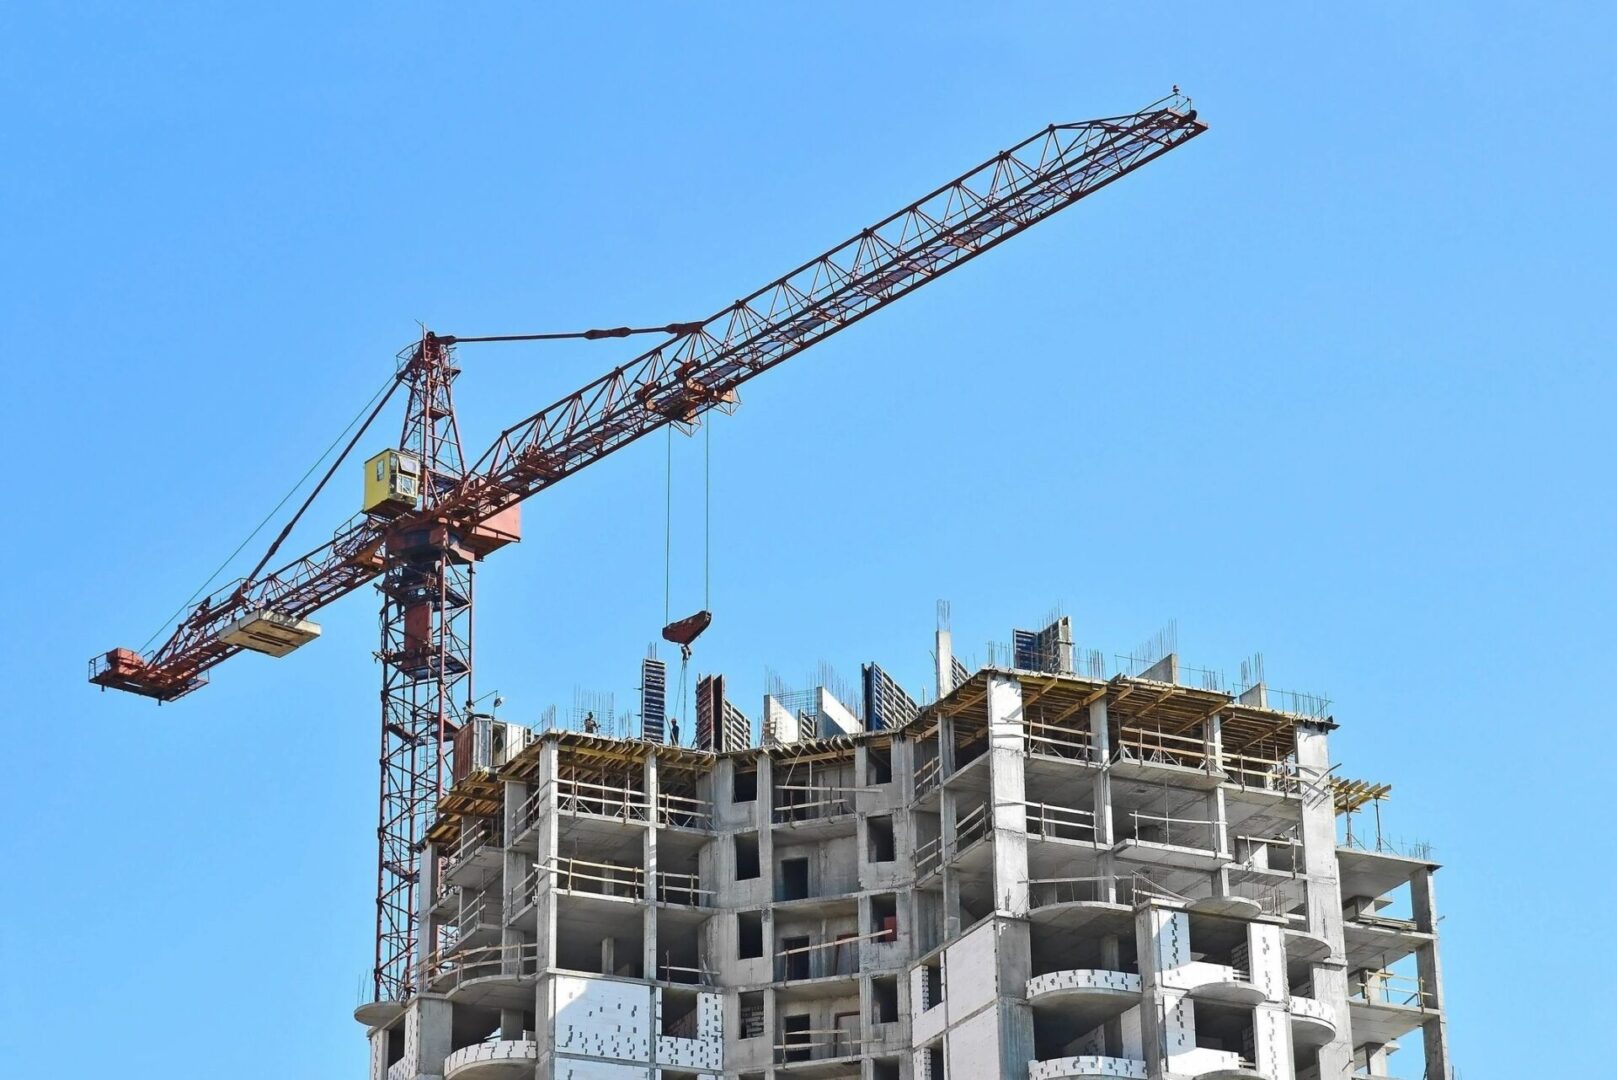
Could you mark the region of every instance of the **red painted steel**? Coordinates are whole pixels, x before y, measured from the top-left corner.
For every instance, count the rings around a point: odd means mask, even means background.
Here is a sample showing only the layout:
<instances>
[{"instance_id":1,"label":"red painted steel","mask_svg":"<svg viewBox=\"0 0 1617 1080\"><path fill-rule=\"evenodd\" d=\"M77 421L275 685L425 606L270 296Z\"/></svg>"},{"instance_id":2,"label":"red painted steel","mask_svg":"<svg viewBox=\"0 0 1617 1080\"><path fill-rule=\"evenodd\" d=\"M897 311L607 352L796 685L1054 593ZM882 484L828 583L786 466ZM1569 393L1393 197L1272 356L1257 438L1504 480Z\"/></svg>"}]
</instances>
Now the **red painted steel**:
<instances>
[{"instance_id":1,"label":"red painted steel","mask_svg":"<svg viewBox=\"0 0 1617 1080\"><path fill-rule=\"evenodd\" d=\"M1049 127L757 291L650 350L504 432L428 516L475 526L630 442L671 423L689 424L710 408L732 406L737 386L1206 131L1186 97L1174 95L1131 115ZM219 640L218 631L244 611L262 606L303 618L372 580L382 571L386 522L359 515L338 529L332 540L258 581L234 583L192 608L169 639L132 669L103 656L91 660L91 682L169 701L201 686L208 670L240 649Z\"/></svg>"},{"instance_id":2,"label":"red painted steel","mask_svg":"<svg viewBox=\"0 0 1617 1080\"><path fill-rule=\"evenodd\" d=\"M709 409L732 410L740 385L1207 130L1178 92L1134 114L1048 127L701 322L669 324L667 340L501 433L471 468L465 470L450 388L457 374L451 351L455 341L624 336L644 329L460 339L429 334L401 354L397 378L410 392L400 447L417 455L425 469L421 507L394 519L361 514L338 528L331 541L261 578L234 582L190 608L167 641L145 657L120 648L90 660L90 682L168 701L204 686L209 670L241 649L220 639L222 629L247 612L265 608L301 619L372 581L381 592L382 725L375 990L377 1000L402 1000L413 994L421 853L432 810L445 784L447 746L464 724L471 693L471 627L473 562L520 537L519 503L612 452L670 423L688 429Z\"/></svg>"}]
</instances>

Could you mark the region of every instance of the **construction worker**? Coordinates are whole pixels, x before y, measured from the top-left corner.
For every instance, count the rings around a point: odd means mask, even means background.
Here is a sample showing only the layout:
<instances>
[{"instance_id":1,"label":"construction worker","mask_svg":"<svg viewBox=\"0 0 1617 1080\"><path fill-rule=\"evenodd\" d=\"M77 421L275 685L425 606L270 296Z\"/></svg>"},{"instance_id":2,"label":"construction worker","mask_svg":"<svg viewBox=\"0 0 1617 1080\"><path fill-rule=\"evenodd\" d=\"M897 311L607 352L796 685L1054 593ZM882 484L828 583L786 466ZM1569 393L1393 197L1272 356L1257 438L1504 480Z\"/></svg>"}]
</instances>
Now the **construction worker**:
<instances>
[{"instance_id":1,"label":"construction worker","mask_svg":"<svg viewBox=\"0 0 1617 1080\"><path fill-rule=\"evenodd\" d=\"M584 719L583 724L584 733L595 734L599 732L599 725L594 716L593 711L588 711Z\"/></svg>"},{"instance_id":2,"label":"construction worker","mask_svg":"<svg viewBox=\"0 0 1617 1080\"><path fill-rule=\"evenodd\" d=\"M680 733L677 718L670 717L669 721L670 729L670 744L676 746L680 745Z\"/></svg>"}]
</instances>

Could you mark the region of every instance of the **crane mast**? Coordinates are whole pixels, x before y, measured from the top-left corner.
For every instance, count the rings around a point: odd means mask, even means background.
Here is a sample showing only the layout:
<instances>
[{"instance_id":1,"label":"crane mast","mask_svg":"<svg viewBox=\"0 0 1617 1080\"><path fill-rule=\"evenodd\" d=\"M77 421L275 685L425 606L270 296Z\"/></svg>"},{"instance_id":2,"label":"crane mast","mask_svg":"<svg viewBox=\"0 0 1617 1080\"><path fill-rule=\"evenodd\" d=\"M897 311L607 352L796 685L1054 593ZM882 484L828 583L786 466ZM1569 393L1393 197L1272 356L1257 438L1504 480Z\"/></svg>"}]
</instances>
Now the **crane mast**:
<instances>
[{"instance_id":1,"label":"crane mast","mask_svg":"<svg viewBox=\"0 0 1617 1080\"><path fill-rule=\"evenodd\" d=\"M451 395L457 339L428 332L400 354L395 378L410 391L398 450L372 459L378 480L390 454L420 472L409 499L372 506L337 529L330 541L261 578L234 582L189 608L169 638L148 654L118 648L90 660L90 682L170 702L203 686L212 668L244 648L282 656L319 632L306 617L370 582L382 595L380 658L383 669L375 1001L404 1001L414 992L420 852L438 799L446 787L446 750L465 725L471 703L473 578L476 561L521 537L518 515L522 501L651 432L673 425L689 430L711 409L732 410L742 384L1206 131L1187 97L1176 93L1132 114L1047 127L700 322L671 325L666 340L507 429L467 468Z\"/></svg>"},{"instance_id":2,"label":"crane mast","mask_svg":"<svg viewBox=\"0 0 1617 1080\"><path fill-rule=\"evenodd\" d=\"M375 964L372 981L376 1000L404 1000L412 989L412 959L415 955L420 853L437 799L445 789L446 748L463 729L472 700L472 613L475 555L466 550L458 534L429 518L429 524L399 529L388 537L379 592L381 597L379 658L382 670ZM399 446L419 463L419 504L429 516L463 479L462 449L450 387L458 373L447 346L427 336L402 356L401 372L410 391Z\"/></svg>"}]
</instances>

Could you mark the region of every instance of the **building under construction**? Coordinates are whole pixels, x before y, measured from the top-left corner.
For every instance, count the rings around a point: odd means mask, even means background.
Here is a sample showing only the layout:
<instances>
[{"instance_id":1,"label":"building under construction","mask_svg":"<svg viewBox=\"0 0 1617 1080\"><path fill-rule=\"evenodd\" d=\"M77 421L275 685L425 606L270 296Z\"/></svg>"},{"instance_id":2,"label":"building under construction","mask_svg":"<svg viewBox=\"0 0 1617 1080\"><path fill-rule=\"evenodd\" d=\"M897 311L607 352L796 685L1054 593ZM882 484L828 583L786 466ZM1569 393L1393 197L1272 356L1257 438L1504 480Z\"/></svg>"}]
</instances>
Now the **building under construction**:
<instances>
[{"instance_id":1,"label":"building under construction","mask_svg":"<svg viewBox=\"0 0 1617 1080\"><path fill-rule=\"evenodd\" d=\"M442 801L420 866L417 969L407 1001L364 1005L356 1015L369 1029L372 1080L500 1080L516 1078L975 1079L1450 1077L1430 854L1389 845L1379 828L1386 787L1343 778L1327 750L1334 723L1322 700L1268 690L1252 670L1237 688L1180 667L1175 653L1145 657L1109 678L1095 654L1076 665L1065 618L1039 633L1020 633L974 674L955 659L948 630L938 631L936 693L922 705L872 664L853 703L828 690L766 696L757 730L713 677L697 683L695 748L668 744L662 665L646 661L636 736L527 729L479 718L456 743L454 784ZM1395 1054L1417 1032L1420 1051Z\"/></svg>"},{"instance_id":2,"label":"building under construction","mask_svg":"<svg viewBox=\"0 0 1617 1080\"><path fill-rule=\"evenodd\" d=\"M1325 750L1333 724L1317 701L1270 694L1256 676L1230 692L1206 676L1183 681L1170 649L1109 679L1097 662L1076 671L1065 621L1022 634L972 674L940 631L936 684L922 704L873 664L857 694L835 686L767 696L756 728L717 676L700 680L686 748L667 712L667 672L649 660L635 729L625 731L586 707L577 732L534 732L478 714L472 634L477 567L520 539L523 502L653 433L687 432L738 407L743 385L1200 137L1208 126L1178 87L1138 111L1045 126L766 284L696 320L562 332L420 336L304 479L331 460L250 571L215 589L216 572L141 649L114 648L90 659L90 683L171 703L205 687L217 666L246 651L280 658L320 638L315 615L361 589L379 593L380 698L375 930L370 1000L357 1013L370 1031L372 1080L678 1077L1298 1077L1385 1076L1397 1041L1420 1029L1428 1079L1448 1076L1429 861L1337 839L1336 818L1378 808L1386 788L1341 779ZM656 344L500 431L481 453L466 453L453 397L461 345L624 338L636 334ZM363 462L363 502L317 546L288 561L281 549L397 392L405 401L399 435ZM661 629L685 657L714 616L704 608ZM664 528L665 610L673 524L671 508Z\"/></svg>"}]
</instances>

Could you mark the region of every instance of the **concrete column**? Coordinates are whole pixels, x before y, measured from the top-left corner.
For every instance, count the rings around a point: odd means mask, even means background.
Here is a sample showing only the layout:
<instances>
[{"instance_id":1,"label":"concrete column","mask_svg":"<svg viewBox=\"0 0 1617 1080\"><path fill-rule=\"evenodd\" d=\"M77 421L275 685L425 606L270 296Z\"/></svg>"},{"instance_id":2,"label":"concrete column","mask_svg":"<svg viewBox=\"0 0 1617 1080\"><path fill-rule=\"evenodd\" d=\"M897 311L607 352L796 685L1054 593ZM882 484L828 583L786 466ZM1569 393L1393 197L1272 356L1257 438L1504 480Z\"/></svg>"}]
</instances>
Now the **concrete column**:
<instances>
[{"instance_id":1,"label":"concrete column","mask_svg":"<svg viewBox=\"0 0 1617 1080\"><path fill-rule=\"evenodd\" d=\"M938 741L939 773L940 779L945 779L953 773L955 768L955 752L954 725L952 716L940 715L936 737Z\"/></svg>"},{"instance_id":2,"label":"concrete column","mask_svg":"<svg viewBox=\"0 0 1617 1080\"><path fill-rule=\"evenodd\" d=\"M943 941L951 940L959 934L962 924L959 896L959 879L953 863L957 842L956 822L957 818L956 797L951 787L945 784L940 787L939 800L939 832L942 863L943 907Z\"/></svg>"},{"instance_id":3,"label":"concrete column","mask_svg":"<svg viewBox=\"0 0 1617 1080\"><path fill-rule=\"evenodd\" d=\"M543 975L546 969L556 965L556 908L553 877L544 869L550 866L558 851L558 821L556 809L558 766L557 742L547 738L541 744L534 788L528 795L538 801L535 810L537 821L534 831L536 842L534 864L541 869L536 878L536 929L534 937L536 969L541 973L536 985L534 1002L535 1032L541 1066L540 1075L544 1075L543 1066L553 1052L553 978Z\"/></svg>"},{"instance_id":4,"label":"concrete column","mask_svg":"<svg viewBox=\"0 0 1617 1080\"><path fill-rule=\"evenodd\" d=\"M952 634L950 630L938 629L935 635L935 673L936 699L941 700L953 691L952 652Z\"/></svg>"},{"instance_id":5,"label":"concrete column","mask_svg":"<svg viewBox=\"0 0 1617 1080\"><path fill-rule=\"evenodd\" d=\"M1439 952L1436 935L1438 927L1433 868L1418 871L1411 883L1412 914L1418 928L1433 934L1433 940L1416 951L1417 968L1426 1007L1435 1012L1422 1026L1426 1076L1432 1080L1450 1080L1451 1075L1446 1014Z\"/></svg>"},{"instance_id":6,"label":"concrete column","mask_svg":"<svg viewBox=\"0 0 1617 1080\"><path fill-rule=\"evenodd\" d=\"M1101 852L1098 862L1101 875L1107 879L1102 884L1097 898L1109 902L1116 902L1115 860L1110 851L1115 841L1112 807L1110 766L1111 748L1107 699L1103 696L1089 705L1088 714L1091 749L1091 760L1100 767L1096 773L1092 808L1094 817L1096 843Z\"/></svg>"},{"instance_id":7,"label":"concrete column","mask_svg":"<svg viewBox=\"0 0 1617 1080\"><path fill-rule=\"evenodd\" d=\"M1109 762L1111 754L1108 707L1106 699L1103 695L1088 706L1088 714L1091 745L1091 760L1097 764L1105 765Z\"/></svg>"},{"instance_id":8,"label":"concrete column","mask_svg":"<svg viewBox=\"0 0 1617 1080\"><path fill-rule=\"evenodd\" d=\"M1210 831L1213 849L1220 855L1226 858L1230 857L1231 849L1228 831L1225 794L1220 786L1208 793L1207 807L1208 819L1214 823ZM1206 721L1204 750L1209 772L1222 771L1222 717L1215 714ZM1226 878L1223 874L1215 875L1215 887L1221 891Z\"/></svg>"},{"instance_id":9,"label":"concrete column","mask_svg":"<svg viewBox=\"0 0 1617 1080\"><path fill-rule=\"evenodd\" d=\"M757 774L755 812L758 829L758 841L760 873L766 906L772 904L775 896L775 861L773 857L773 794L774 782L771 758L766 754L759 754L756 759L756 770Z\"/></svg>"},{"instance_id":10,"label":"concrete column","mask_svg":"<svg viewBox=\"0 0 1617 1080\"><path fill-rule=\"evenodd\" d=\"M1024 918L1028 911L1028 869L1023 700L1021 683L1014 678L995 676L990 679L987 693L991 824L993 828L994 886L995 905L1002 913Z\"/></svg>"},{"instance_id":11,"label":"concrete column","mask_svg":"<svg viewBox=\"0 0 1617 1080\"><path fill-rule=\"evenodd\" d=\"M500 888L501 918L502 970L511 974L520 973L521 947L525 942L523 933L508 925L513 906L511 900L516 894L519 885L531 868L529 855L510 846L517 834L521 810L527 795L526 784L510 780L502 784L504 836L507 844L503 854L502 877ZM525 1028L523 1010L501 1009L501 1039L521 1039Z\"/></svg>"},{"instance_id":12,"label":"concrete column","mask_svg":"<svg viewBox=\"0 0 1617 1080\"><path fill-rule=\"evenodd\" d=\"M423 980L424 967L438 940L438 929L443 920L432 912L440 881L440 851L437 845L429 842L424 847L419 861L418 884L415 898L417 909L416 946L414 959L415 970L411 972L412 983L419 988Z\"/></svg>"},{"instance_id":13,"label":"concrete column","mask_svg":"<svg viewBox=\"0 0 1617 1080\"><path fill-rule=\"evenodd\" d=\"M1152 1078L1162 1077L1167 1069L1163 1033L1164 998L1159 961L1159 937L1156 905L1145 905L1136 908L1135 923L1137 961L1142 982L1142 1003L1140 1011L1142 1041L1147 1074Z\"/></svg>"},{"instance_id":14,"label":"concrete column","mask_svg":"<svg viewBox=\"0 0 1617 1080\"><path fill-rule=\"evenodd\" d=\"M998 1076L1003 1080L1025 1080L1028 1074L1028 1063L1036 1056L1032 1010L1025 998L1025 988L1032 970L1031 957L1030 926L1026 919L997 919L996 924L995 956L1001 996L997 1004L999 1024L998 1041L1000 1060Z\"/></svg>"},{"instance_id":15,"label":"concrete column","mask_svg":"<svg viewBox=\"0 0 1617 1080\"><path fill-rule=\"evenodd\" d=\"M1120 938L1116 935L1104 935L1100 941L1101 965L1103 969L1111 971L1122 971ZM1117 1016L1105 1022L1103 1027L1104 1055L1118 1057L1123 1056L1121 1016Z\"/></svg>"},{"instance_id":16,"label":"concrete column","mask_svg":"<svg viewBox=\"0 0 1617 1080\"><path fill-rule=\"evenodd\" d=\"M652 753L643 764L643 781L649 808L649 822L645 829L643 839L643 864L646 902L643 906L642 947L642 978L656 980L658 969L657 912L655 904L658 881L657 833L658 799L658 760Z\"/></svg>"},{"instance_id":17,"label":"concrete column","mask_svg":"<svg viewBox=\"0 0 1617 1080\"><path fill-rule=\"evenodd\" d=\"M420 1080L438 1080L442 1077L444 1060L452 1051L452 1006L448 1000L438 995L423 994L411 999L405 1014L405 1059L415 1061L411 1072Z\"/></svg>"},{"instance_id":18,"label":"concrete column","mask_svg":"<svg viewBox=\"0 0 1617 1080\"><path fill-rule=\"evenodd\" d=\"M1343 937L1343 917L1336 854L1336 833L1334 803L1328 776L1330 766L1326 727L1300 723L1296 734L1298 767L1302 790L1302 814L1303 868L1306 879L1309 932L1328 941L1331 953L1313 968L1314 996L1331 1010L1338 1034L1318 1052L1320 1077L1346 1076L1352 1072L1353 1053Z\"/></svg>"}]
</instances>

